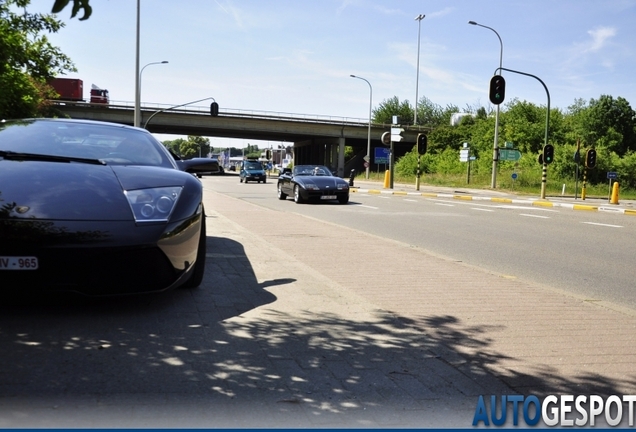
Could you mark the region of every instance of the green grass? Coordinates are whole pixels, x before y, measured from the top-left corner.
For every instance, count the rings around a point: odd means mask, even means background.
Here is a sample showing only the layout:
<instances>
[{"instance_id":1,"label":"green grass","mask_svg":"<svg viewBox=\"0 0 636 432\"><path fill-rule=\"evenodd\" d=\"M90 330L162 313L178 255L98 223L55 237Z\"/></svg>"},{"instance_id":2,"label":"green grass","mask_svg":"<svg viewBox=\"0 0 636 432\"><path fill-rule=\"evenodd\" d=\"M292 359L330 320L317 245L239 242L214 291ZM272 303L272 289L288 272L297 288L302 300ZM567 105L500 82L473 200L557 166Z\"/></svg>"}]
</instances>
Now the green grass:
<instances>
[{"instance_id":1,"label":"green grass","mask_svg":"<svg viewBox=\"0 0 636 432\"><path fill-rule=\"evenodd\" d=\"M459 175L443 174L423 174L420 178L420 185L460 188L467 188L491 190L491 175L472 175L468 184L466 174ZM497 190L522 195L532 195L541 196L541 178L525 178L522 174L514 181L509 174L499 174L497 178ZM555 196L575 197L575 180L552 179L548 178L546 185L546 197ZM606 199L610 196L609 182L606 184L586 185L586 197ZM636 190L619 189L619 199L636 199ZM393 183L410 184L415 185L415 176L403 177L396 175ZM384 172L370 172L369 180L377 181L383 184L384 180ZM582 181L579 179L577 196L581 198L582 188ZM360 180L364 180L364 172L356 177ZM565 194L561 194L565 183Z\"/></svg>"}]
</instances>

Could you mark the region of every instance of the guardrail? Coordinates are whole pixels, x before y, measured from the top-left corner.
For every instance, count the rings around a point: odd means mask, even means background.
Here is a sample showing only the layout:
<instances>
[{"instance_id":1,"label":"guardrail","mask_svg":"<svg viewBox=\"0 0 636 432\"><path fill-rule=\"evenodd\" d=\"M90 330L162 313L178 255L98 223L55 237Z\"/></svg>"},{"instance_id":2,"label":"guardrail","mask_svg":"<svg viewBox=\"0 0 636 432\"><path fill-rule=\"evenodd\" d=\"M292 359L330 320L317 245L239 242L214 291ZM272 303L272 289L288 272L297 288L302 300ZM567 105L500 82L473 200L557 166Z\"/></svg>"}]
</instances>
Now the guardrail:
<instances>
[{"instance_id":1,"label":"guardrail","mask_svg":"<svg viewBox=\"0 0 636 432\"><path fill-rule=\"evenodd\" d=\"M229 115L237 117L256 118L271 120L290 121L335 124L347 126L368 126L368 119L355 118L323 115L316 115L292 113L241 109L223 108L219 115ZM189 105L169 110L172 112L177 112L206 115L210 115L210 109L209 105ZM142 105L142 109L146 111L154 111L165 110L175 105L153 103ZM113 101L107 106L118 109L127 109L134 110L134 102L124 101ZM83 106L84 105L104 107L104 104L92 104L88 102L77 102L53 100L52 104L63 104ZM380 123L372 123L372 127L386 128L391 126L390 124ZM415 128L423 131L429 128L410 126L409 128Z\"/></svg>"},{"instance_id":2,"label":"guardrail","mask_svg":"<svg viewBox=\"0 0 636 432\"><path fill-rule=\"evenodd\" d=\"M223 108L221 114L230 115L239 117L260 118L275 120L287 120L296 121L334 123L339 124L364 125L368 125L368 120L364 119L322 115L313 115L293 113L278 112L227 108ZM173 112L196 113L209 115L210 111L209 105L202 106L198 105L190 105L169 110ZM111 101L108 106L113 108L134 110L134 102L122 101ZM140 109L154 111L165 110L175 105L153 103L142 105ZM88 102L65 101L53 100L53 104L70 104L81 106L86 105L103 107L103 104L92 104Z\"/></svg>"}]
</instances>

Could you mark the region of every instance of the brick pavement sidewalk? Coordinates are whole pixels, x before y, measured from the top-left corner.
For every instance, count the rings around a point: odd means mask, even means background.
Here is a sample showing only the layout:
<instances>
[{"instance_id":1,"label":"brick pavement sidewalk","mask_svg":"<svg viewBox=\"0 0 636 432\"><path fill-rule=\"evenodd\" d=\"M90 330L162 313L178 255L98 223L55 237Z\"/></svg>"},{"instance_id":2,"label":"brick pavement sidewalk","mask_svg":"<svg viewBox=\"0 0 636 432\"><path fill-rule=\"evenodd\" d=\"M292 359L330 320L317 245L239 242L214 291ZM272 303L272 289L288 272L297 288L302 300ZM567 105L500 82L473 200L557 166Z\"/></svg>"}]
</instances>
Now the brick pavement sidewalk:
<instances>
[{"instance_id":1,"label":"brick pavement sidewalk","mask_svg":"<svg viewBox=\"0 0 636 432\"><path fill-rule=\"evenodd\" d=\"M243 243L258 278L278 276L297 280L293 285L271 289L278 299L274 303L253 310L237 319L247 320L257 317L293 317L316 334L311 338L319 349L289 360L291 369L298 368L307 374L326 368L329 376L357 397L357 407L373 407L394 413L407 412L427 419L426 403L436 402L439 412L452 409L455 402L464 408L460 426L469 426L478 395L521 393L528 394L636 394L636 315L634 311L593 299L587 299L489 272L428 253L415 247L287 212L283 221L279 213L217 193L209 193L207 208L229 221L243 233L236 240ZM259 252L258 242L269 247L267 256ZM302 285L307 274L315 278L311 286ZM414 427L412 417L405 425Z\"/></svg>"}]
</instances>

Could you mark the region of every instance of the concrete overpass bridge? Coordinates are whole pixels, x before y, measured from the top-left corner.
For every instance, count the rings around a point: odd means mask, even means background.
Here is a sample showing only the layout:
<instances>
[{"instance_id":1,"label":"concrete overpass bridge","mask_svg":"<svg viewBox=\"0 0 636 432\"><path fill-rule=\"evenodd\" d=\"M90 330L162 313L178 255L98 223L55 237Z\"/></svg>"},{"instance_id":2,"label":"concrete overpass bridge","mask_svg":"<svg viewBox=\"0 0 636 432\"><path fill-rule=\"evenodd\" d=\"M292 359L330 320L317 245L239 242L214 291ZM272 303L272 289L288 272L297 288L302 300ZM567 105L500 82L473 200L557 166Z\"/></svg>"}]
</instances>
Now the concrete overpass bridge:
<instances>
[{"instance_id":1,"label":"concrete overpass bridge","mask_svg":"<svg viewBox=\"0 0 636 432\"><path fill-rule=\"evenodd\" d=\"M278 141L293 143L295 164L323 164L332 168L342 178L353 169L359 172L365 168L363 158L367 153L368 127L368 120L323 116L308 116L296 114L233 110L223 110L215 117L210 115L209 106L203 107L190 106L178 108L144 105L141 109L141 123L152 133ZM63 115L76 119L98 120L133 125L134 115L134 105L130 103L117 103L105 105L80 102L54 101L55 107ZM425 132L424 128L409 126L400 126L405 129L403 142L395 144L395 156L399 158L414 147L418 133ZM383 133L391 130L391 124L371 124L371 169L374 170L373 157L375 147L384 147L380 140ZM354 157L344 163L345 145L353 147Z\"/></svg>"}]
</instances>

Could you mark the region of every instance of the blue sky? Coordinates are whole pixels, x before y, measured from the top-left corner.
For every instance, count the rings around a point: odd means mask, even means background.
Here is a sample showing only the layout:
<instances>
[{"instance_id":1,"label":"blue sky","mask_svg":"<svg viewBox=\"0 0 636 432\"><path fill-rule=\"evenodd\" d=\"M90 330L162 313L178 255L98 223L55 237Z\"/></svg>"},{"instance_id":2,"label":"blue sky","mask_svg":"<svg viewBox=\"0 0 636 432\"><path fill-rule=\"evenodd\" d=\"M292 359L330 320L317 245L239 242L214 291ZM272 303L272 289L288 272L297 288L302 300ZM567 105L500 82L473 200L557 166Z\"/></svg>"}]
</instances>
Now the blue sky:
<instances>
[{"instance_id":1,"label":"blue sky","mask_svg":"<svg viewBox=\"0 0 636 432\"><path fill-rule=\"evenodd\" d=\"M140 65L166 60L170 63L147 66L142 75L142 102L176 105L212 96L223 109L259 111L368 119L370 88L365 82L349 77L352 73L370 81L373 91L373 107L394 96L414 102L418 79L418 95L441 105L492 107L488 99L488 82L499 64L500 42L493 30L467 24L472 20L496 30L503 42L503 67L539 76L550 90L551 106L566 109L578 98L589 100L604 94L625 98L636 109L636 0L431 0L427 1L341 0L294 1L288 0L141 0ZM135 69L136 0L92 0L93 14L87 22L70 18L70 6L58 16L67 26L49 39L75 62L79 72L67 76L81 78L87 90L92 83L109 90L112 101L134 101ZM547 95L540 83L532 78L506 72L506 101L515 98L546 106ZM54 0L32 0L31 11L49 12ZM421 24L419 79L417 75L418 25L415 16L425 14Z\"/></svg>"}]
</instances>

